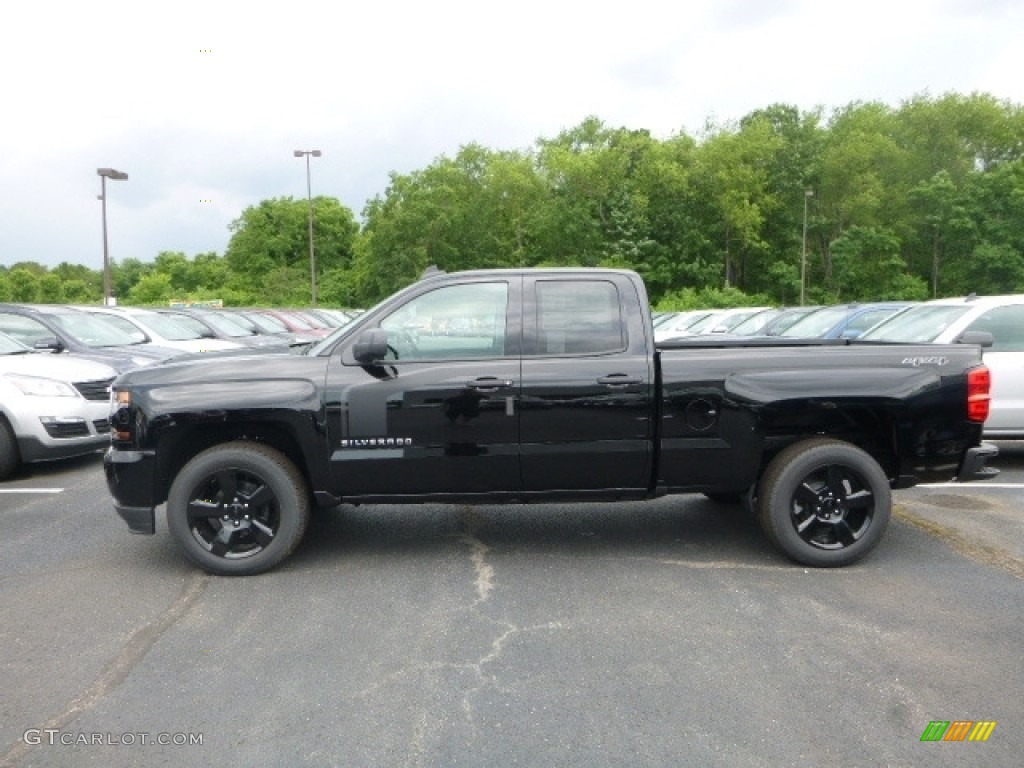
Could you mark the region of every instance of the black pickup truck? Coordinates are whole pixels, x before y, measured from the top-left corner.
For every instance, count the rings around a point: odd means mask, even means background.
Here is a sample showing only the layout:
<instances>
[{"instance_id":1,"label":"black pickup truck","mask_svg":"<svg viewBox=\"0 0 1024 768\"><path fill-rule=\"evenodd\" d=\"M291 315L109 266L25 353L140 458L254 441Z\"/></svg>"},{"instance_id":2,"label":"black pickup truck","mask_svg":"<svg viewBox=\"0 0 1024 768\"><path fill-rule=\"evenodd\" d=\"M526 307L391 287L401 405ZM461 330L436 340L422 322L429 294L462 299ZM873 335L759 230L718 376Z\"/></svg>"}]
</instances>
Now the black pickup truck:
<instances>
[{"instance_id":1,"label":"black pickup truck","mask_svg":"<svg viewBox=\"0 0 1024 768\"><path fill-rule=\"evenodd\" d=\"M615 270L524 269L433 274L396 294L303 354L217 354L141 368L121 375L114 383L111 410L112 443L103 463L116 510L134 533L155 533L155 507L165 502L168 528L187 557L213 574L254 574L276 566L298 546L312 509L348 503L610 501L695 492L752 505L769 539L799 563L834 567L855 561L877 545L889 521L893 490L923 481L984 479L997 473L985 463L997 450L980 440L989 405L989 375L977 344L912 346L831 341L718 341L654 345L646 288L637 273Z\"/></svg>"}]
</instances>

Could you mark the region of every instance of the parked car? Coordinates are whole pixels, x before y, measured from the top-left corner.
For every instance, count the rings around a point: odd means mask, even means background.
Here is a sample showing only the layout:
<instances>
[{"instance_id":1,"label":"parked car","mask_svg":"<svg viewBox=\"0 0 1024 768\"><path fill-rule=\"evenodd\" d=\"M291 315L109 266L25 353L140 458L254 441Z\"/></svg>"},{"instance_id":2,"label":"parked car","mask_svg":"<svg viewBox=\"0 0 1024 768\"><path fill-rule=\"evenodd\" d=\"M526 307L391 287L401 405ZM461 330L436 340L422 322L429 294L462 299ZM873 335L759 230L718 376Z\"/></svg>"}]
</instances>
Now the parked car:
<instances>
[{"instance_id":1,"label":"parked car","mask_svg":"<svg viewBox=\"0 0 1024 768\"><path fill-rule=\"evenodd\" d=\"M914 303L912 302L875 302L873 303L835 305L822 307L806 315L777 335L786 338L854 339L879 322Z\"/></svg>"},{"instance_id":2,"label":"parked car","mask_svg":"<svg viewBox=\"0 0 1024 768\"><path fill-rule=\"evenodd\" d=\"M110 366L119 372L165 360L180 354L180 350L156 346L115 326L105 319L73 308L54 305L0 304L0 330L33 349L59 354L70 353Z\"/></svg>"},{"instance_id":3,"label":"parked car","mask_svg":"<svg viewBox=\"0 0 1024 768\"><path fill-rule=\"evenodd\" d=\"M306 310L306 313L312 315L320 320L333 329L346 325L356 316L342 310L339 310L320 307Z\"/></svg>"},{"instance_id":4,"label":"parked car","mask_svg":"<svg viewBox=\"0 0 1024 768\"><path fill-rule=\"evenodd\" d=\"M296 312L279 309L256 308L249 311L250 314L255 313L274 318L284 325L289 331L300 335L306 340L319 340L329 335L332 329L321 326L316 327Z\"/></svg>"},{"instance_id":5,"label":"parked car","mask_svg":"<svg viewBox=\"0 0 1024 768\"><path fill-rule=\"evenodd\" d=\"M293 349L307 347L315 341L319 340L318 336L290 331L285 324L276 318L251 310L243 309L225 308L219 311L228 313L245 327L261 335L275 337L283 340Z\"/></svg>"},{"instance_id":6,"label":"parked car","mask_svg":"<svg viewBox=\"0 0 1024 768\"><path fill-rule=\"evenodd\" d=\"M669 313L654 325L654 337L656 342L675 337L684 334L691 325L712 314L713 310L691 310Z\"/></svg>"},{"instance_id":7,"label":"parked car","mask_svg":"<svg viewBox=\"0 0 1024 768\"><path fill-rule=\"evenodd\" d=\"M0 333L0 479L6 477L22 463L64 458L101 450L109 444L109 414L110 386L117 372L109 366L72 355L55 356L36 352L8 335Z\"/></svg>"},{"instance_id":8,"label":"parked car","mask_svg":"<svg viewBox=\"0 0 1024 768\"><path fill-rule=\"evenodd\" d=\"M990 370L992 378L990 414L984 425L984 435L989 438L1024 438L1024 294L982 297L973 296L928 301L906 309L874 327L862 336L862 340L916 343L948 343L980 341L984 338L968 334L979 333L991 334L991 346L983 346L983 360Z\"/></svg>"},{"instance_id":9,"label":"parked car","mask_svg":"<svg viewBox=\"0 0 1024 768\"><path fill-rule=\"evenodd\" d=\"M745 320L756 315L769 308L765 307L740 307L715 310L687 327L679 336L686 336L728 333L734 327Z\"/></svg>"},{"instance_id":10,"label":"parked car","mask_svg":"<svg viewBox=\"0 0 1024 768\"><path fill-rule=\"evenodd\" d=\"M239 343L216 338L205 338L195 331L169 317L152 310L128 307L86 307L82 309L89 313L113 319L114 322L120 322L127 333L140 334L152 342L161 346L174 348L185 352L194 353L238 349L243 346Z\"/></svg>"},{"instance_id":11,"label":"parked car","mask_svg":"<svg viewBox=\"0 0 1024 768\"><path fill-rule=\"evenodd\" d=\"M799 306L770 309L752 316L734 326L729 333L735 336L776 336L803 317L819 308L815 306Z\"/></svg>"},{"instance_id":12,"label":"parked car","mask_svg":"<svg viewBox=\"0 0 1024 768\"><path fill-rule=\"evenodd\" d=\"M243 346L260 349L287 349L288 345L287 341L281 338L262 334L248 328L232 315L212 309L198 308L174 309L157 310L159 314L165 315L186 326L206 339L223 339Z\"/></svg>"}]
</instances>

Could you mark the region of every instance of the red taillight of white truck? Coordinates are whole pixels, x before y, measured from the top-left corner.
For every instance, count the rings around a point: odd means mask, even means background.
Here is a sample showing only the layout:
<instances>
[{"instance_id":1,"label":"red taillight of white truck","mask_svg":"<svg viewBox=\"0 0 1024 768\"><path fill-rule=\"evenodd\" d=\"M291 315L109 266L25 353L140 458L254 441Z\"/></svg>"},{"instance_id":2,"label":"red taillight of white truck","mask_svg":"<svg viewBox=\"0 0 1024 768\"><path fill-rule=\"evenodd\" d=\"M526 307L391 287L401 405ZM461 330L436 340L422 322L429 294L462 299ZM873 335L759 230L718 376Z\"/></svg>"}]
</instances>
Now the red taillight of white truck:
<instances>
[{"instance_id":1,"label":"red taillight of white truck","mask_svg":"<svg viewBox=\"0 0 1024 768\"><path fill-rule=\"evenodd\" d=\"M991 398L990 394L991 384L991 375L989 369L983 365L969 370L967 378L967 416L970 421L983 422L989 417Z\"/></svg>"}]
</instances>

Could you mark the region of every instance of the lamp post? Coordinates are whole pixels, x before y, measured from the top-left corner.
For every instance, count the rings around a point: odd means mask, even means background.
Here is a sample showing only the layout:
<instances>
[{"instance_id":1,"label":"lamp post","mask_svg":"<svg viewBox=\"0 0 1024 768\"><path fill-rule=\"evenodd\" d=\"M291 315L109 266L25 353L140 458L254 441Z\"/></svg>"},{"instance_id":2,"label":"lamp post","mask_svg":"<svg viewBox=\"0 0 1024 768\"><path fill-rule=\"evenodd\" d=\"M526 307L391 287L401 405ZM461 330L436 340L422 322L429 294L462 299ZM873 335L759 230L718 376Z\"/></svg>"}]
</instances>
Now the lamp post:
<instances>
[{"instance_id":1,"label":"lamp post","mask_svg":"<svg viewBox=\"0 0 1024 768\"><path fill-rule=\"evenodd\" d=\"M313 230L313 206L311 192L310 157L319 157L323 154L319 149L309 150L297 150L294 150L294 157L305 157L306 161L307 181L307 195L309 206L308 227L311 281L311 298L313 308L317 305L316 270L315 261L314 243Z\"/></svg>"},{"instance_id":2,"label":"lamp post","mask_svg":"<svg viewBox=\"0 0 1024 768\"><path fill-rule=\"evenodd\" d=\"M128 180L128 174L111 168L98 168L97 173L101 179L101 192L98 198L101 202L102 206L103 267L104 306L110 306L112 292L108 242L106 208L106 180Z\"/></svg>"},{"instance_id":3,"label":"lamp post","mask_svg":"<svg viewBox=\"0 0 1024 768\"><path fill-rule=\"evenodd\" d=\"M801 270L801 279L800 306L806 305L806 277L807 255L808 199L814 195L814 189L805 189L804 196L803 218L802 241Z\"/></svg>"}]
</instances>

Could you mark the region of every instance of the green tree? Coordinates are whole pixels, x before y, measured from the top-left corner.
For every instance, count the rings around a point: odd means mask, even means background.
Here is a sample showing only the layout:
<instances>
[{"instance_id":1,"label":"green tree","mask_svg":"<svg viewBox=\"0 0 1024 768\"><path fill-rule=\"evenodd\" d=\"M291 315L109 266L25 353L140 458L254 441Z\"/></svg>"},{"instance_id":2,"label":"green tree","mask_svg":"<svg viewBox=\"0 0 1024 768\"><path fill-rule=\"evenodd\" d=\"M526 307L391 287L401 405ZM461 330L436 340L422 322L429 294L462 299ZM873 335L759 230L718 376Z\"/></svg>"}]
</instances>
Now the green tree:
<instances>
[{"instance_id":1,"label":"green tree","mask_svg":"<svg viewBox=\"0 0 1024 768\"><path fill-rule=\"evenodd\" d=\"M699 154L701 166L700 181L715 217L712 223L720 256L721 284L727 288L731 286L743 287L749 264L761 263L770 247L764 239L764 229L767 213L779 207L782 202L771 192L767 170L768 159L780 148L781 140L766 120L752 120L740 132L721 127L706 139Z\"/></svg>"},{"instance_id":2,"label":"green tree","mask_svg":"<svg viewBox=\"0 0 1024 768\"><path fill-rule=\"evenodd\" d=\"M139 279L127 296L127 301L121 302L133 305L165 305L175 296L170 277L165 273L151 273Z\"/></svg>"},{"instance_id":3,"label":"green tree","mask_svg":"<svg viewBox=\"0 0 1024 768\"><path fill-rule=\"evenodd\" d=\"M850 301L859 299L880 300L892 300L903 299L918 300L927 297L927 285L921 280L909 274L905 262L900 253L900 240L892 231L880 228L852 226L830 245L835 267L834 284L836 288L835 301Z\"/></svg>"},{"instance_id":4,"label":"green tree","mask_svg":"<svg viewBox=\"0 0 1024 768\"><path fill-rule=\"evenodd\" d=\"M155 269L154 264L146 264L136 258L127 258L121 262L111 261L112 288L114 296L118 298L123 302L125 298L130 296L137 283L144 277L153 273ZM102 298L102 287L99 294Z\"/></svg>"},{"instance_id":5,"label":"green tree","mask_svg":"<svg viewBox=\"0 0 1024 768\"><path fill-rule=\"evenodd\" d=\"M940 276L940 267L952 247L954 255L962 257L967 255L974 226L963 203L962 193L955 185L950 174L945 170L940 170L931 178L910 189L909 199L915 209L916 215L914 219L919 239L928 243L931 255L929 272L932 298L939 296Z\"/></svg>"},{"instance_id":6,"label":"green tree","mask_svg":"<svg viewBox=\"0 0 1024 768\"><path fill-rule=\"evenodd\" d=\"M280 269L305 270L308 284L310 277L309 230L309 202L286 197L263 201L248 208L229 226L232 233L225 256L229 276L226 288L242 294L252 294L253 286L267 286L266 277ZM351 268L354 241L359 228L351 211L334 198L316 197L314 201L314 246L317 276L333 270ZM253 297L261 303L275 300L276 293L272 291ZM311 285L304 303L310 300Z\"/></svg>"},{"instance_id":7,"label":"green tree","mask_svg":"<svg viewBox=\"0 0 1024 768\"><path fill-rule=\"evenodd\" d=\"M98 302L102 299L102 271L90 269L82 265L62 262L50 271L59 277L63 288L65 299L68 303L83 304Z\"/></svg>"},{"instance_id":8,"label":"green tree","mask_svg":"<svg viewBox=\"0 0 1024 768\"><path fill-rule=\"evenodd\" d=\"M343 290L370 303L418 277L431 264L447 270L536 264L541 257L538 251L538 221L546 217L545 188L537 176L530 156L517 152L491 152L475 144L462 147L454 158L441 157L424 170L407 175L393 174L385 196L373 199L364 210L365 227L354 257L355 280L337 280L335 286L350 285Z\"/></svg>"},{"instance_id":9,"label":"green tree","mask_svg":"<svg viewBox=\"0 0 1024 768\"><path fill-rule=\"evenodd\" d=\"M8 273L9 287L8 291L12 301L31 303L38 302L40 294L40 275L30 268L23 266L15 265Z\"/></svg>"},{"instance_id":10,"label":"green tree","mask_svg":"<svg viewBox=\"0 0 1024 768\"><path fill-rule=\"evenodd\" d=\"M46 273L39 280L38 301L42 303L53 304L57 304L64 303L68 300L60 276L54 273Z\"/></svg>"},{"instance_id":11,"label":"green tree","mask_svg":"<svg viewBox=\"0 0 1024 768\"><path fill-rule=\"evenodd\" d=\"M229 269L225 258L214 252L197 253L191 263L191 268L189 274L190 298L203 299L209 299L224 298L223 293L229 277Z\"/></svg>"}]
</instances>

